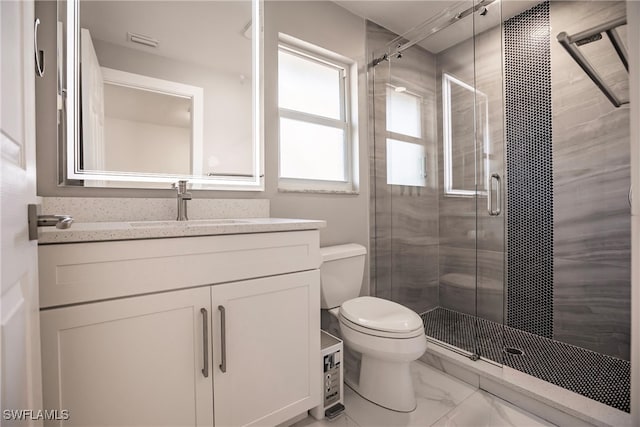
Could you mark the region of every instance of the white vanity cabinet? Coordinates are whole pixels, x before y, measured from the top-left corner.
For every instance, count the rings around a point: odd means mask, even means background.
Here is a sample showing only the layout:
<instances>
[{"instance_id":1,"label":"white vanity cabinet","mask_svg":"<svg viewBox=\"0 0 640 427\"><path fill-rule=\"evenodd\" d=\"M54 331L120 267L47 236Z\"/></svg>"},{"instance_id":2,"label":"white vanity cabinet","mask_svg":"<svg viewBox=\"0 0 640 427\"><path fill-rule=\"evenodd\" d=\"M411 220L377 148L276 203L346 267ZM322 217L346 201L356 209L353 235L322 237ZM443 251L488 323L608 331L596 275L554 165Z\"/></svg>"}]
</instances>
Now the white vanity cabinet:
<instances>
[{"instance_id":1,"label":"white vanity cabinet","mask_svg":"<svg viewBox=\"0 0 640 427\"><path fill-rule=\"evenodd\" d=\"M204 346L202 307L210 313L210 288L198 288L122 299L43 311L41 317L44 399L45 408L68 409L70 418L61 425L88 426L162 426L205 426L213 424L212 389L211 377L206 378L202 372L205 361L211 371L211 359L203 355L211 350Z\"/></svg>"},{"instance_id":2,"label":"white vanity cabinet","mask_svg":"<svg viewBox=\"0 0 640 427\"><path fill-rule=\"evenodd\" d=\"M40 246L40 279L43 292L41 317L44 405L46 409L68 409L70 418L54 425L219 426L277 425L305 412L320 403L320 328L319 245L318 230L223 236L49 245ZM161 292L149 293L154 281ZM173 282L173 290L169 290L167 277Z\"/></svg>"},{"instance_id":3,"label":"white vanity cabinet","mask_svg":"<svg viewBox=\"0 0 640 427\"><path fill-rule=\"evenodd\" d=\"M276 425L305 412L320 400L313 387L320 389L320 374L319 331L319 317L312 314L320 312L319 285L319 275L317 271L309 271L216 286L212 287L212 300L214 343L214 365L213 370L215 421L216 426Z\"/></svg>"}]
</instances>

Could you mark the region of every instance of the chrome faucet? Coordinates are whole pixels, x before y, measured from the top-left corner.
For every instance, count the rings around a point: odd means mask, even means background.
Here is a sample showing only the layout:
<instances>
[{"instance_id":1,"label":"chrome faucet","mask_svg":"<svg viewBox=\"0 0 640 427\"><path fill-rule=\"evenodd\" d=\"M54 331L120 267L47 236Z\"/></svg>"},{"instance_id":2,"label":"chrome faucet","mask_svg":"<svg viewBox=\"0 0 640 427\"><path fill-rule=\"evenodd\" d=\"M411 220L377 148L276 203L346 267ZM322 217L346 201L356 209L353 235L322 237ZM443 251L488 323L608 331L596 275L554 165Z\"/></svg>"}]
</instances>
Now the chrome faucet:
<instances>
[{"instance_id":1,"label":"chrome faucet","mask_svg":"<svg viewBox=\"0 0 640 427\"><path fill-rule=\"evenodd\" d=\"M187 210L187 201L192 199L192 194L187 191L187 180L181 180L176 184L172 184L172 187L177 190L177 221L188 221Z\"/></svg>"}]
</instances>

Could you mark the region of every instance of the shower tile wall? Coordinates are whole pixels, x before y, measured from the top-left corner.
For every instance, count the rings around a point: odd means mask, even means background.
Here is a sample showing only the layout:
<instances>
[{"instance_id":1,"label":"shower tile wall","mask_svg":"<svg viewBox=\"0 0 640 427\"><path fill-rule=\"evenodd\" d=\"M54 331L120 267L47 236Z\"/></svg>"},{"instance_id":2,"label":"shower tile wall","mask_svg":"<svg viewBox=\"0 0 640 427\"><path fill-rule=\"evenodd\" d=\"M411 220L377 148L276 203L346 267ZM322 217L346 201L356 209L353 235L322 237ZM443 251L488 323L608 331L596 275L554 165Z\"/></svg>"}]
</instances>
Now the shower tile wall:
<instances>
[{"instance_id":1,"label":"shower tile wall","mask_svg":"<svg viewBox=\"0 0 640 427\"><path fill-rule=\"evenodd\" d=\"M504 235L504 214L496 217L488 215L486 195L481 195L477 198L444 194L443 141L439 136L439 192L440 279L439 294L440 306L468 314L475 314L486 319L501 323L503 319ZM489 155L491 173L503 175L504 163L504 121L502 113L502 81L500 28L496 27L476 36L475 43L469 28L469 39L442 52L437 55L438 97L442 99L442 74L447 73L473 86L486 95L488 100L490 145L489 153L483 153L482 143L475 145L478 151L475 162L482 164L484 155ZM461 155L453 155L452 166L453 171L464 168L465 157ZM442 136L442 103L440 100L438 114L438 134ZM486 175L478 174L481 183ZM469 118L473 119L473 111Z\"/></svg>"},{"instance_id":2,"label":"shower tile wall","mask_svg":"<svg viewBox=\"0 0 640 427\"><path fill-rule=\"evenodd\" d=\"M423 312L438 305L438 212L436 147L435 138L435 63L433 55L417 45L403 52L403 58L379 64L370 74L370 87L375 98L370 123L374 123L374 136L371 140L370 153L372 189L372 245L375 249L372 276L376 278L372 285L372 294L398 302L418 312ZM424 141L428 162L427 187L412 187L387 184L386 142L386 88L388 83L407 87L410 91L419 93L423 98L422 108ZM373 53L380 54L388 43L395 39L397 35L371 22L367 22L367 37L369 60L373 59ZM371 78L375 72L375 80Z\"/></svg>"},{"instance_id":3,"label":"shower tile wall","mask_svg":"<svg viewBox=\"0 0 640 427\"><path fill-rule=\"evenodd\" d=\"M551 52L552 74L554 189L554 339L624 359L629 361L630 313L630 212L628 196L630 182L629 133L629 111L628 107L615 108L554 39L561 30L572 34L626 14L625 3L608 1L580 2L552 1L551 7L552 48ZM608 39L604 38L580 48L598 68L623 99L628 99L628 77ZM623 29L620 34L627 39Z\"/></svg>"},{"instance_id":4,"label":"shower tile wall","mask_svg":"<svg viewBox=\"0 0 640 427\"><path fill-rule=\"evenodd\" d=\"M553 185L550 41L549 30L549 2L542 3L506 21L504 27L505 63L505 106L507 145L507 167L509 188L507 194L508 217L507 236L507 317L506 322L508 326L549 338L553 338Z\"/></svg>"},{"instance_id":5,"label":"shower tile wall","mask_svg":"<svg viewBox=\"0 0 640 427\"><path fill-rule=\"evenodd\" d=\"M444 196L443 182L441 73L445 71L471 84L474 80L473 47L470 39L435 55L420 48L410 49L411 54L402 59L380 64L369 74L371 95L375 89L375 111L370 111L371 135L372 228L371 233L373 253L372 294L400 302L419 312L438 306L478 316L496 322L503 322L503 302L504 216L490 218L486 213L486 197L472 198ZM553 156L552 186L545 196L552 204L551 231L553 251L547 261L553 281L544 286L545 303L550 310L540 318L547 332L552 330L554 339L605 354L629 360L630 216L627 198L629 187L629 110L625 107L615 109L555 40L558 32L565 31L570 34L624 14L624 3L607 1L575 2L552 1L550 5L550 77L551 90L547 100L551 107L552 125L548 123L552 146L548 154ZM438 111L425 114L425 121L435 127L433 138L426 143L429 150L437 149L437 164L430 168L429 187L419 192L386 184L386 85L390 78L401 78L433 91ZM502 63L500 29L496 28L475 36L476 87L489 97L492 169L503 170ZM368 52L378 52L397 36L369 21L367 27ZM617 64L615 53L605 38L599 42L582 46L603 63ZM605 77L620 80L615 85L616 91L626 91L626 74L609 70ZM543 240L533 240L527 244L521 240L521 249L527 250ZM525 308L512 299L508 310ZM509 187L504 196L512 199L514 189ZM516 103L515 108L521 109L527 103ZM504 86L519 82L509 79ZM535 80L543 79L542 74L536 73ZM476 265L478 277L478 289L476 294ZM507 286L513 291L511 280Z\"/></svg>"}]
</instances>

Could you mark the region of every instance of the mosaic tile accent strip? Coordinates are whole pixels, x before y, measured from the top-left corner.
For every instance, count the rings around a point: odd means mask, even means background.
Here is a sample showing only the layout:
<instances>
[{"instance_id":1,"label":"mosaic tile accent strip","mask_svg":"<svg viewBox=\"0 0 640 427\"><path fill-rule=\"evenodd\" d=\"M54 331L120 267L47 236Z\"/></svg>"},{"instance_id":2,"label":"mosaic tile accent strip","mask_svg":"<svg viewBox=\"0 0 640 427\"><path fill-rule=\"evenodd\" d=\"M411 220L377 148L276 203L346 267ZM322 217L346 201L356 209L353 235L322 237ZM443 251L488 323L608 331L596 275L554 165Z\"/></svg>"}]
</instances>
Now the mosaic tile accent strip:
<instances>
[{"instance_id":1,"label":"mosaic tile accent strip","mask_svg":"<svg viewBox=\"0 0 640 427\"><path fill-rule=\"evenodd\" d=\"M630 412L630 362L543 337L473 316L438 307L421 315L427 336L468 351L477 353L483 357L505 365L623 411ZM513 355L502 351L506 346L524 351L522 355Z\"/></svg>"},{"instance_id":2,"label":"mosaic tile accent strip","mask_svg":"<svg viewBox=\"0 0 640 427\"><path fill-rule=\"evenodd\" d=\"M548 0L506 21L504 25L506 100L507 158L507 266L507 325L548 338L553 338L553 183L552 150L551 74L549 4Z\"/></svg>"}]
</instances>

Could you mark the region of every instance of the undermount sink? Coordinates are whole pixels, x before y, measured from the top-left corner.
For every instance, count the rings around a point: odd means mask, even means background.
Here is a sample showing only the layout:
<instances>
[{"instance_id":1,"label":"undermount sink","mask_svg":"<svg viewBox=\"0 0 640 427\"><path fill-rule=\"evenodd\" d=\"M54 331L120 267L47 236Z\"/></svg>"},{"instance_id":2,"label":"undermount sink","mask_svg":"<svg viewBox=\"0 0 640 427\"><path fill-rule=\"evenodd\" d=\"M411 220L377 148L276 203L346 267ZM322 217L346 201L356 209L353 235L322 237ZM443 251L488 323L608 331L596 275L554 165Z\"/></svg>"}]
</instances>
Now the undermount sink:
<instances>
[{"instance_id":1,"label":"undermount sink","mask_svg":"<svg viewBox=\"0 0 640 427\"><path fill-rule=\"evenodd\" d=\"M188 227L199 226L222 225L245 224L251 222L247 220L229 219L205 219L205 220L169 221L139 221L129 223L133 227Z\"/></svg>"},{"instance_id":2,"label":"undermount sink","mask_svg":"<svg viewBox=\"0 0 640 427\"><path fill-rule=\"evenodd\" d=\"M212 219L210 220L197 220L179 221L182 223L186 222L190 226L220 225L231 224L245 224L251 222L247 220L229 219Z\"/></svg>"}]
</instances>

